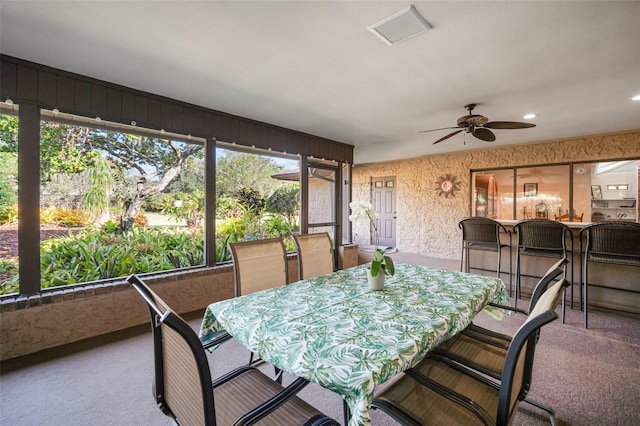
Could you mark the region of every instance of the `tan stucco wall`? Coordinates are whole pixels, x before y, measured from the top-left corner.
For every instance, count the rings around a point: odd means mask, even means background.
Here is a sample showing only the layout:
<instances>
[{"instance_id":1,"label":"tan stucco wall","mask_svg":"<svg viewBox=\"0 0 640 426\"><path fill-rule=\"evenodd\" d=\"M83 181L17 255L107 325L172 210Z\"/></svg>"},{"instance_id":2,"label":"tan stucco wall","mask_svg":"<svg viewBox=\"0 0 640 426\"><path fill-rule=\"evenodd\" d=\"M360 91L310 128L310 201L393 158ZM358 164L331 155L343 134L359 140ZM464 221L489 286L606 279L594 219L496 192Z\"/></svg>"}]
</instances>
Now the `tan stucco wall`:
<instances>
[{"instance_id":1,"label":"tan stucco wall","mask_svg":"<svg viewBox=\"0 0 640 426\"><path fill-rule=\"evenodd\" d=\"M461 235L457 226L458 221L470 214L470 169L478 169L517 166L633 158L640 158L640 130L521 145L427 156L390 162L354 165L352 175L352 200L370 201L370 181L372 177L397 176L397 222L396 245L399 251L450 259L459 259ZM453 197L446 198L437 194L435 182L444 174L454 175L461 183L459 192ZM364 246L369 245L369 227L353 225L354 243Z\"/></svg>"}]
</instances>

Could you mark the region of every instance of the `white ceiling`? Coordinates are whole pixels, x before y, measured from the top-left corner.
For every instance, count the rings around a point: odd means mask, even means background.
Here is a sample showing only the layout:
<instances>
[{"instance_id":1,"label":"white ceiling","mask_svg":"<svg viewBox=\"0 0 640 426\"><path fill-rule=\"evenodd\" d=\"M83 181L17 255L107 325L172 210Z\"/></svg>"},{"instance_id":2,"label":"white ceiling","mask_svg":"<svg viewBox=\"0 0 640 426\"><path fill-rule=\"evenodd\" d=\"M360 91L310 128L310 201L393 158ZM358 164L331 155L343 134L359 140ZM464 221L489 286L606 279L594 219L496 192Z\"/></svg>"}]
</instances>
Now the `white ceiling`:
<instances>
[{"instance_id":1,"label":"white ceiling","mask_svg":"<svg viewBox=\"0 0 640 426\"><path fill-rule=\"evenodd\" d=\"M207 107L355 145L355 163L414 157L419 155L514 144L640 128L640 102L631 102L630 97L640 94L640 1L417 1L413 3L434 29L389 47L365 28L412 3L403 1L296 1L214 2L12 1L0 0L0 49L2 53ZM498 121L523 121L524 113L536 112L535 129L495 130L497 142L491 143L481 141L462 133L437 145L431 144L449 131L417 133L426 129L455 126L457 118L465 114L464 104L479 103L474 112Z\"/></svg>"}]
</instances>

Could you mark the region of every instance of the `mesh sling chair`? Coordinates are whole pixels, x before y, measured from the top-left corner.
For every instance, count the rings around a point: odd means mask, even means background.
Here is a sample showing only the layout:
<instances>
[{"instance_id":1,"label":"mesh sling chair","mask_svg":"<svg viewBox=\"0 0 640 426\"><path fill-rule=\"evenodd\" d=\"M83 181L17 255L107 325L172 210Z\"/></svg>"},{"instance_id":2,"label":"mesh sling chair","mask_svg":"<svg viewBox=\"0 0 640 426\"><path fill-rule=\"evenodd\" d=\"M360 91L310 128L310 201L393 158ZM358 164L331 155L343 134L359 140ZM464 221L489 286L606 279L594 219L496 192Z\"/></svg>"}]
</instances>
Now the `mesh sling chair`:
<instances>
[{"instance_id":1,"label":"mesh sling chair","mask_svg":"<svg viewBox=\"0 0 640 426\"><path fill-rule=\"evenodd\" d=\"M504 363L512 337L472 324L463 331L441 345L433 351L446 357L498 380L501 380ZM553 280L559 277L563 272L563 266L568 262L565 257L551 267L535 287L530 302L529 313L533 310L537 302ZM523 401L542 409L548 413L552 425L556 425L555 412L551 407L526 397ZM501 306L501 308L510 310L525 314L528 314L520 309ZM529 347L531 360L533 358L536 340ZM530 377L526 380L531 381Z\"/></svg>"},{"instance_id":2,"label":"mesh sling chair","mask_svg":"<svg viewBox=\"0 0 640 426\"><path fill-rule=\"evenodd\" d=\"M602 284L588 283L588 263L602 263L640 267L640 224L631 222L611 221L590 225L582 229L580 235L581 291L581 306L584 299L584 326L588 329L588 287L590 286L638 293L640 290L625 289L618 287L614 287ZM583 249L583 239L585 244Z\"/></svg>"},{"instance_id":3,"label":"mesh sling chair","mask_svg":"<svg viewBox=\"0 0 640 426\"><path fill-rule=\"evenodd\" d=\"M236 297L288 284L288 272L286 251L281 237L229 244L232 254L234 269L235 293Z\"/></svg>"},{"instance_id":4,"label":"mesh sling chair","mask_svg":"<svg viewBox=\"0 0 640 426\"><path fill-rule=\"evenodd\" d=\"M288 283L288 266L286 252L282 238L270 238L229 244L232 254L234 270L235 296L240 296L285 285ZM249 365L262 360L254 358L254 353L250 354ZM276 377L280 382L280 371L276 368Z\"/></svg>"},{"instance_id":5,"label":"mesh sling chair","mask_svg":"<svg viewBox=\"0 0 640 426\"><path fill-rule=\"evenodd\" d=\"M331 240L327 232L317 233L298 235L293 236L297 248L298 256L298 280L313 278L317 276L334 272L334 252Z\"/></svg>"},{"instance_id":6,"label":"mesh sling chair","mask_svg":"<svg viewBox=\"0 0 640 426\"><path fill-rule=\"evenodd\" d=\"M495 252L497 253L497 264L496 269L497 277L500 278L501 270L502 249L509 247L509 294L511 297L512 291L512 253L511 232L506 229L502 224L492 219L480 217L469 217L460 221L458 225L463 234L462 250L460 266L460 270L462 273L464 260L466 257L466 273L472 269L485 270L487 269L471 267L470 264L469 254L471 250L477 250ZM504 243L500 241L500 233L501 231L508 235L509 243Z\"/></svg>"},{"instance_id":7,"label":"mesh sling chair","mask_svg":"<svg viewBox=\"0 0 640 426\"><path fill-rule=\"evenodd\" d=\"M573 234L570 228L564 223L545 219L521 220L513 226L513 230L517 236L516 263L516 285L514 305L516 307L521 294L521 280L522 276L537 278L541 277L522 274L522 257L524 256L560 259L569 255L573 256ZM571 280L570 305L573 309L573 296L574 298L573 285L574 279L572 265L571 270ZM565 318L565 299L563 296L562 305L562 321L564 324ZM567 238L570 242L570 248L567 248ZM566 271L567 265L565 269L564 277L567 278Z\"/></svg>"},{"instance_id":8,"label":"mesh sling chair","mask_svg":"<svg viewBox=\"0 0 640 426\"><path fill-rule=\"evenodd\" d=\"M402 377L384 389L373 399L372 406L385 412L397 421L404 425L445 424L463 424L506 425L510 422L519 402L523 400L529 388L533 365L533 352L529 349L536 341L540 327L558 318L555 309L563 289L568 283L562 279L549 288L540 298L526 321L515 334L508 347L502 370L501 380L498 382L437 353L430 353L412 369L407 370Z\"/></svg>"},{"instance_id":9,"label":"mesh sling chair","mask_svg":"<svg viewBox=\"0 0 640 426\"><path fill-rule=\"evenodd\" d=\"M212 382L209 366L204 349L198 337L188 324L168 307L139 277L132 275L127 279L146 302L150 313L154 351L155 373L153 391L156 402L161 411L182 426L201 425L209 426L222 425L250 425L258 422L262 425L335 425L339 424L294 395L308 383L305 379L298 379L285 388L268 377L254 367L248 366L239 367ZM228 334L224 333L211 342L214 346L229 338Z\"/></svg>"}]
</instances>

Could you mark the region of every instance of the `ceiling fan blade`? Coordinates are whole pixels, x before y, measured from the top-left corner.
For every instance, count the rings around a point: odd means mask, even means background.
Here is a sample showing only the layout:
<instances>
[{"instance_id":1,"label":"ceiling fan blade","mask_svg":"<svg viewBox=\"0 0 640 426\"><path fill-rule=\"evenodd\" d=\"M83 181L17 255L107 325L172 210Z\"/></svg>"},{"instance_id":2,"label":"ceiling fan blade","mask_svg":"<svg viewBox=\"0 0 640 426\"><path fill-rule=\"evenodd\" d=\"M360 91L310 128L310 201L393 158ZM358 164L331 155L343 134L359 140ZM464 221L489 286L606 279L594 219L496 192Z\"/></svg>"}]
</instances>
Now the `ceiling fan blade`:
<instances>
[{"instance_id":1,"label":"ceiling fan blade","mask_svg":"<svg viewBox=\"0 0 640 426\"><path fill-rule=\"evenodd\" d=\"M444 127L446 128L442 128L426 130L418 132L418 133L422 133L435 131L449 129L456 129L460 127Z\"/></svg>"},{"instance_id":2,"label":"ceiling fan blade","mask_svg":"<svg viewBox=\"0 0 640 426\"><path fill-rule=\"evenodd\" d=\"M537 125L530 123L519 122L501 121L495 121L491 122L487 122L482 126L486 128L499 129L514 129L529 128L534 127Z\"/></svg>"},{"instance_id":3,"label":"ceiling fan blade","mask_svg":"<svg viewBox=\"0 0 640 426\"><path fill-rule=\"evenodd\" d=\"M481 128L476 128L472 133L473 136L484 141L491 142L495 141L496 138L494 133L487 129Z\"/></svg>"},{"instance_id":4,"label":"ceiling fan blade","mask_svg":"<svg viewBox=\"0 0 640 426\"><path fill-rule=\"evenodd\" d=\"M458 130L449 134L434 142L433 144L436 144L445 140L463 131L465 129L461 129L459 130Z\"/></svg>"}]
</instances>

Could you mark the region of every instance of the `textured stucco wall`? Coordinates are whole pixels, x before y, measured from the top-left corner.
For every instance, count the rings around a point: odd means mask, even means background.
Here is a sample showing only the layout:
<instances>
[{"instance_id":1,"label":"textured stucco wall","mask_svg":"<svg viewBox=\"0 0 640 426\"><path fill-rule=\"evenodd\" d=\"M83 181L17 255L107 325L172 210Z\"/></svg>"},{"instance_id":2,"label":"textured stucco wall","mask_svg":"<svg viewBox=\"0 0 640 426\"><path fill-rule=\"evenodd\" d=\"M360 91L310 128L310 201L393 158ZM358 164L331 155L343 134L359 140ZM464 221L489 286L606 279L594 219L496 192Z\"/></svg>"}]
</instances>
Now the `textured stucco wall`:
<instances>
[{"instance_id":1,"label":"textured stucco wall","mask_svg":"<svg viewBox=\"0 0 640 426\"><path fill-rule=\"evenodd\" d=\"M416 253L440 258L459 259L461 235L457 225L460 219L470 215L470 170L513 166L540 165L567 162L584 162L630 158L640 158L640 130L544 142L524 145L500 147L478 150L428 156L390 162L354 165L352 175L352 200L370 201L370 181L372 177L397 176L397 247L399 251ZM435 182L444 174L454 175L461 184L459 192L453 197L446 198L437 194ZM353 229L354 243L364 246L368 246L369 232L368 227L354 224Z\"/></svg>"}]
</instances>

